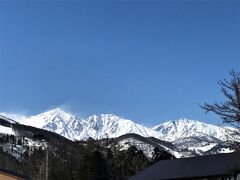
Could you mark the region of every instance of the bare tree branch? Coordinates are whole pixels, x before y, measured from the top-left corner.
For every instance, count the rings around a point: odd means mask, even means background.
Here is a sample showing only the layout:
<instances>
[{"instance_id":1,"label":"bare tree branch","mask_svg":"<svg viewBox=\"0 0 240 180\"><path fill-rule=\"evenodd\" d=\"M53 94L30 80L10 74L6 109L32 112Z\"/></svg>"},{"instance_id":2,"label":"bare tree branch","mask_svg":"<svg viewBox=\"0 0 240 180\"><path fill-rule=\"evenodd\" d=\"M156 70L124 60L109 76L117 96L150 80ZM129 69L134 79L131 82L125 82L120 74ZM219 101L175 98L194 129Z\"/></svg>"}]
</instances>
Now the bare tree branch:
<instances>
[{"instance_id":1,"label":"bare tree branch","mask_svg":"<svg viewBox=\"0 0 240 180\"><path fill-rule=\"evenodd\" d=\"M232 70L229 74L230 74L230 80L224 79L221 81L219 81L219 86L221 87L221 91L224 96L226 99L226 101L222 103L216 103L216 102L212 104L205 103L204 105L200 105L201 108L205 110L206 113L212 112L218 115L223 119L223 123L228 124L237 129L237 131L235 130L230 134L234 135L238 135L239 139L240 137L240 72L237 72Z\"/></svg>"}]
</instances>

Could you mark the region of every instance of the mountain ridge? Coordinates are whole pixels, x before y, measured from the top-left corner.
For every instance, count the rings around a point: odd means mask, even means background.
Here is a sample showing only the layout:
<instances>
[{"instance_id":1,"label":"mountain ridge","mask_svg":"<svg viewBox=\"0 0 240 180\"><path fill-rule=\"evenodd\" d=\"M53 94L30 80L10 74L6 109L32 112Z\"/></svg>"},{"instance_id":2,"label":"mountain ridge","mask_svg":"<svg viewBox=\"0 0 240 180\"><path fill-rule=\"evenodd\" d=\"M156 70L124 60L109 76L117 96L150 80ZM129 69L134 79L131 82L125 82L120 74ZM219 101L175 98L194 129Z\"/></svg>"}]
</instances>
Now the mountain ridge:
<instances>
[{"instance_id":1,"label":"mountain ridge","mask_svg":"<svg viewBox=\"0 0 240 180\"><path fill-rule=\"evenodd\" d=\"M62 136L72 141L85 141L89 139L102 140L113 139L123 150L133 145L144 152L147 157L151 157L154 147L161 147L178 158L183 157L188 157L196 155L200 155L223 152L232 152L228 142L229 133L227 132L228 128L220 127L202 122L185 118L177 120L173 120L162 123L151 128L146 127L131 120L122 118L113 114L96 114L84 119L79 118L58 108L32 116L20 116L19 120L13 115L4 113L4 115L10 118L14 117L16 121L21 124L38 128L52 132ZM6 129L6 127L1 130L1 124L0 127L0 133L12 132L14 134L11 128ZM151 143L152 140L155 143Z\"/></svg>"},{"instance_id":2,"label":"mountain ridge","mask_svg":"<svg viewBox=\"0 0 240 180\"><path fill-rule=\"evenodd\" d=\"M32 116L21 116L19 121L16 119L15 120L22 124L28 125L39 128L45 129L50 131L55 132L71 140L86 140L90 138L96 139L100 139L108 137L117 137L129 133L133 133L138 134L144 137L154 137L159 139L168 141L172 142L178 139L195 136L200 136L205 135L212 136L216 138L221 140L226 141L226 128L217 126L194 120L191 120L186 118L182 118L178 120L173 120L162 123L151 128L144 126L133 121L128 119L122 118L113 114L96 114L89 117L85 119L81 119L76 116L66 112L59 108L57 108ZM17 118L18 117L11 114L0 113L8 117L12 117Z\"/></svg>"}]
</instances>

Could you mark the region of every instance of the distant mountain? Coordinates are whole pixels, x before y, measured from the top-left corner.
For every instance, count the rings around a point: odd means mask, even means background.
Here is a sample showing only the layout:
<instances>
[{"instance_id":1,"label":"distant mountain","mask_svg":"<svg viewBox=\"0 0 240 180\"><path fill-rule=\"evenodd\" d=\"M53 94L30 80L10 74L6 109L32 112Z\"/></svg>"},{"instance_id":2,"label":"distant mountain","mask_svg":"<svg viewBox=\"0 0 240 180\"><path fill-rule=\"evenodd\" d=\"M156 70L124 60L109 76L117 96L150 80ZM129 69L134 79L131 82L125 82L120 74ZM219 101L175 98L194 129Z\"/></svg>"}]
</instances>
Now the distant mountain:
<instances>
[{"instance_id":1,"label":"distant mountain","mask_svg":"<svg viewBox=\"0 0 240 180\"><path fill-rule=\"evenodd\" d=\"M133 133L138 134L145 137L158 137L158 132L157 132L150 128L145 127L130 120L124 119L112 114L107 114L93 115L84 120L82 120L75 116L65 112L58 108L45 112L35 116L31 116L23 118L21 115L21 119L19 122L23 124L28 125L39 128L45 129L59 134L71 140L86 140L90 138L96 139L100 139L108 137L111 138L120 136L129 133ZM11 117L15 117L18 122L17 117L10 114L3 114L6 116Z\"/></svg>"},{"instance_id":2,"label":"distant mountain","mask_svg":"<svg viewBox=\"0 0 240 180\"><path fill-rule=\"evenodd\" d=\"M11 169L19 173L26 175L26 179L90 179L116 179L124 179L149 166L153 162L151 158L151 152L149 159L144 155L146 150L152 150L152 148L147 148L147 146L158 146L165 150L165 148L157 144L152 142L151 138L147 138L136 134L128 134L115 138L108 138L99 140L77 141L72 141L56 133L34 127L21 124L3 116L0 116L0 127L10 128L14 134L9 134L6 132L0 133L0 166L6 169ZM119 141L129 138L133 139L135 143L138 141L146 146L129 147L125 143L122 147ZM164 152L161 158L164 159L168 159L173 157L171 153ZM143 148L144 152L139 149Z\"/></svg>"},{"instance_id":3,"label":"distant mountain","mask_svg":"<svg viewBox=\"0 0 240 180\"><path fill-rule=\"evenodd\" d=\"M207 136L216 138L224 141L227 140L228 135L227 131L228 129L221 127L201 122L194 120L190 120L185 118L183 119L175 120L166 122L156 126L152 128L154 130L160 133L160 138L165 140L168 141L174 141L181 138L191 137L202 136Z\"/></svg>"},{"instance_id":4,"label":"distant mountain","mask_svg":"<svg viewBox=\"0 0 240 180\"><path fill-rule=\"evenodd\" d=\"M84 138L83 131L83 125L81 120L75 116L65 112L58 108L40 114L35 116L31 116L25 119L24 124L39 128L45 129L46 130L57 133L71 140L78 139L82 139Z\"/></svg>"},{"instance_id":5,"label":"distant mountain","mask_svg":"<svg viewBox=\"0 0 240 180\"><path fill-rule=\"evenodd\" d=\"M111 114L101 114L99 115L95 115L91 116L85 120L83 121L84 127L85 132L87 133L89 137L91 137L95 139L100 139L108 137L112 138L120 136L125 134L132 133L138 134L145 137L149 137L153 136L154 137L158 137L158 133L153 130L150 128L145 127L130 120L121 118L115 115Z\"/></svg>"},{"instance_id":6,"label":"distant mountain","mask_svg":"<svg viewBox=\"0 0 240 180\"><path fill-rule=\"evenodd\" d=\"M145 154L150 154L154 147L152 143L149 147L149 140L140 141L136 136L131 137L123 135L130 134L136 134L146 138L152 137L162 142L171 142L171 146L165 146L158 142L156 143L167 150L170 151L178 157L186 156L190 156L195 153L198 154L203 154L208 151L209 152L215 148L214 152L216 153L228 146L224 144L229 135L226 128L216 126L197 121L186 119L182 119L170 121L160 124L152 128L148 128L144 126L127 119L122 118L112 114L105 114L93 115L85 119L81 119L58 108L37 115L28 117L20 116L14 116L10 114L2 114L11 118L12 117L20 123L57 133L71 140L86 140L90 138L96 139L113 138L121 136L126 138L120 138L119 144L123 145L129 143L137 146L145 152ZM1 125L0 127L0 131L1 133ZM6 131L6 128L2 131ZM140 142L141 146L138 145Z\"/></svg>"}]
</instances>

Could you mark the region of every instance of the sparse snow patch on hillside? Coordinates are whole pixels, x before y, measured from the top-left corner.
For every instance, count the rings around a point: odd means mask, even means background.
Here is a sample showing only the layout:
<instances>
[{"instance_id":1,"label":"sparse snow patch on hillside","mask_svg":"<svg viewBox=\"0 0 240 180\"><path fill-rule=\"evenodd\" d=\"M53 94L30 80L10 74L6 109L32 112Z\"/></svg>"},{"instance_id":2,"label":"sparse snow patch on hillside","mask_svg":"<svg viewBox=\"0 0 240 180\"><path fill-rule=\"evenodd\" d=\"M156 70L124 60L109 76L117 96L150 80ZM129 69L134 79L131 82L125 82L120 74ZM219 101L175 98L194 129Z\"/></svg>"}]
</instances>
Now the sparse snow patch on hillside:
<instances>
[{"instance_id":1,"label":"sparse snow patch on hillside","mask_svg":"<svg viewBox=\"0 0 240 180\"><path fill-rule=\"evenodd\" d=\"M14 135L15 134L11 127L7 127L3 126L0 125L0 133L7 134L9 134L12 135L10 134Z\"/></svg>"}]
</instances>

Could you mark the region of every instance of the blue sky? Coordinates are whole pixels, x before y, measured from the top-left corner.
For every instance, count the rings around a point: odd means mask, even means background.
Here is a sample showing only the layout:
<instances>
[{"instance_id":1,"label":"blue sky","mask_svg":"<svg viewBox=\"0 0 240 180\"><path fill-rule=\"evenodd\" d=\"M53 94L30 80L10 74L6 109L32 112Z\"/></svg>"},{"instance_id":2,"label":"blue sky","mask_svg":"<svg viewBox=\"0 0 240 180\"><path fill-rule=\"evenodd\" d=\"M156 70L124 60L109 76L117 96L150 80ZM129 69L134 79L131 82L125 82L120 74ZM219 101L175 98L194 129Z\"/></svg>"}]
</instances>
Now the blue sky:
<instances>
[{"instance_id":1,"label":"blue sky","mask_svg":"<svg viewBox=\"0 0 240 180\"><path fill-rule=\"evenodd\" d=\"M240 70L240 5L239 1L226 1L128 1L88 1L0 1L0 111L35 114L60 106L82 117L98 113L111 113L128 118L149 126L168 120L184 117L217 124L222 122L219 118L211 114L205 114L198 104L206 102L223 101L217 82L226 77L231 69Z\"/></svg>"}]
</instances>

